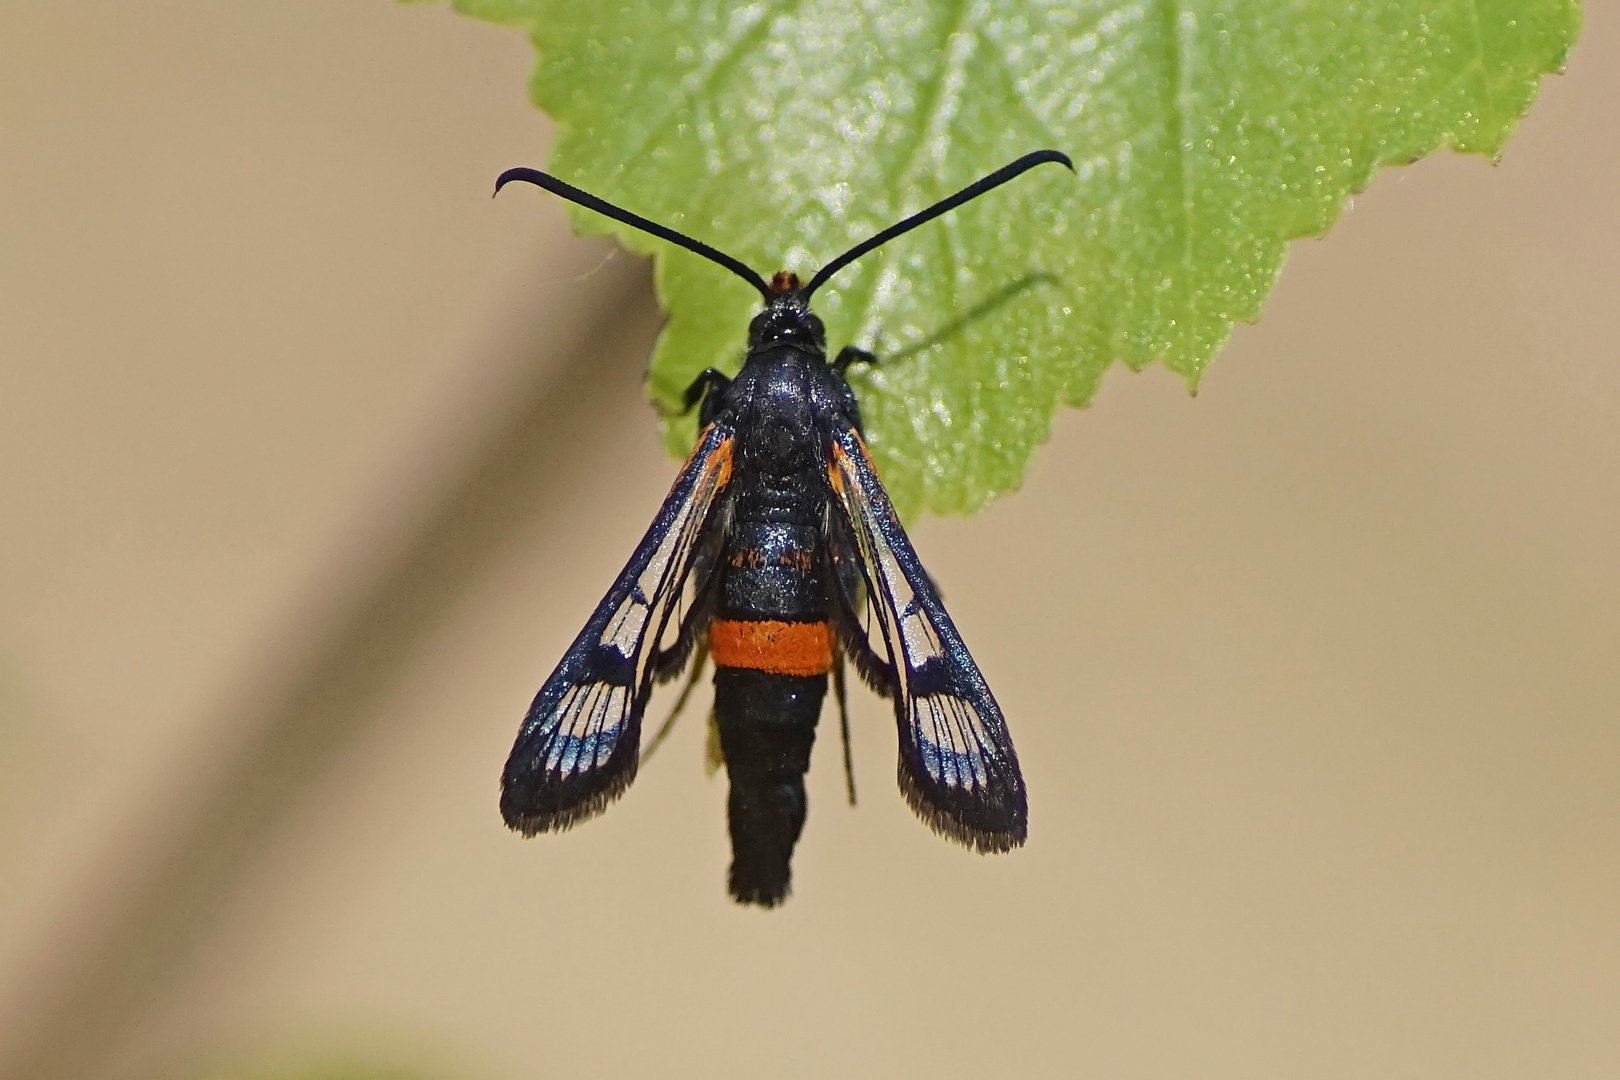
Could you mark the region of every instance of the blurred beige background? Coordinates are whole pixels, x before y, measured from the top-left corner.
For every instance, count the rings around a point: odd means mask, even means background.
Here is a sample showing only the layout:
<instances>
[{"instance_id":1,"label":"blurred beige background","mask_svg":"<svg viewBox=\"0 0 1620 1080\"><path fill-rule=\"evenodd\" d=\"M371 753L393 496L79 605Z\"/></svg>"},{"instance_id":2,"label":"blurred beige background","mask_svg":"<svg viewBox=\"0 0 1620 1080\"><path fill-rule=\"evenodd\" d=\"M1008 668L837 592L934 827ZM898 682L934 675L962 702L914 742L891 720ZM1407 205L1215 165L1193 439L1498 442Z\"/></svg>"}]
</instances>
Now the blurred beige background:
<instances>
[{"instance_id":1,"label":"blurred beige background","mask_svg":"<svg viewBox=\"0 0 1620 1080\"><path fill-rule=\"evenodd\" d=\"M1620 288L1620 12L1596 3L1568 75L1550 80L1499 168L1449 154L1383 174L1325 241L1300 243L1261 324L1241 328L1194 400L1166 372L1112 373L1095 408L1064 415L1025 489L974 520L924 520L914 538L1010 717L1033 793L1030 846L1006 858L974 857L931 836L898 799L887 706L863 693L855 707L859 810L843 808L834 739L824 730L792 902L766 915L725 900L724 779L702 776L702 725L690 718L619 806L573 834L523 842L500 825L494 780L526 703L644 529L671 477L638 383L657 324L645 264L568 235L556 200L487 198L499 169L543 162L549 124L522 99L532 53L519 34L386 0L57 2L0 7L0 1074L9 1079L239 1076L336 1060L406 1066L433 1077L919 1076L1590 1078L1620 1076L1620 373L1614 336Z\"/></svg>"}]
</instances>

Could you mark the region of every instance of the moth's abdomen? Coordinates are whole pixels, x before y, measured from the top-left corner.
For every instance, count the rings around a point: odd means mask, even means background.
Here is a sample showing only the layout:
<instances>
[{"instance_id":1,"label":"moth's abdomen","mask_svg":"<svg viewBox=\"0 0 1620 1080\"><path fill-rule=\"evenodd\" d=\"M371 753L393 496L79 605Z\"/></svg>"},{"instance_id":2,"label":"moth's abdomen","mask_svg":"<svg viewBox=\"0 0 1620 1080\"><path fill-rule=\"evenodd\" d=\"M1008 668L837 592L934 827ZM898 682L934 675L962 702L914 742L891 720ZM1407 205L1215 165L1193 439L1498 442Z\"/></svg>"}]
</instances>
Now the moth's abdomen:
<instances>
[{"instance_id":1,"label":"moth's abdomen","mask_svg":"<svg viewBox=\"0 0 1620 1080\"><path fill-rule=\"evenodd\" d=\"M735 522L724 557L723 583L718 600L718 616L743 620L821 621L825 613L825 592L818 573L821 539L817 527L794 522L746 520Z\"/></svg>"},{"instance_id":2,"label":"moth's abdomen","mask_svg":"<svg viewBox=\"0 0 1620 1080\"><path fill-rule=\"evenodd\" d=\"M827 674L832 664L833 630L828 622L715 619L710 628L710 646L717 667L745 669L780 675L811 676Z\"/></svg>"},{"instance_id":3,"label":"moth's abdomen","mask_svg":"<svg viewBox=\"0 0 1620 1080\"><path fill-rule=\"evenodd\" d=\"M728 812L733 854L729 889L738 901L774 907L790 891L791 857L806 817L805 779L832 660L833 634L827 618L826 591L822 578L820 512L811 485L789 484L773 488L762 486L739 499L738 514L722 558L722 584L708 638L715 665L715 717L730 784Z\"/></svg>"},{"instance_id":4,"label":"moth's abdomen","mask_svg":"<svg viewBox=\"0 0 1620 1080\"><path fill-rule=\"evenodd\" d=\"M790 675L718 663L715 680L715 718L730 783L728 814L733 856L729 877L730 892L739 902L773 906L785 899L791 888L791 857L805 820L807 807L804 783L827 683L825 671L812 675Z\"/></svg>"}]
</instances>

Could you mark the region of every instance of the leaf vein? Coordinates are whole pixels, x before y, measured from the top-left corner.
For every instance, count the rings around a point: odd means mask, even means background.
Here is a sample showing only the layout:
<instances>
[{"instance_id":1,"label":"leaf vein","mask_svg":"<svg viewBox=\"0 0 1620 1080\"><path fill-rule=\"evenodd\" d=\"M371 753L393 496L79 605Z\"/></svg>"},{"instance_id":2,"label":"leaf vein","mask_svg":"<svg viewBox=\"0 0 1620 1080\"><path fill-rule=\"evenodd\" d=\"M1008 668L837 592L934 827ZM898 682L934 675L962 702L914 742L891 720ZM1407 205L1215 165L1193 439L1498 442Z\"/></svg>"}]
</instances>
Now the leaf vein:
<instances>
[{"instance_id":1,"label":"leaf vein","mask_svg":"<svg viewBox=\"0 0 1620 1080\"><path fill-rule=\"evenodd\" d=\"M944 108L948 107L946 88L952 72L951 39L961 32L967 17L967 0L956 0L951 11L944 21L945 31L939 38L939 47L942 57L933 77L924 85L927 92L926 104L922 112L926 119L914 128L915 134L902 156L903 164L893 174L890 181L890 195L894 204L893 213L897 217L904 202L901 192L905 178L911 174L918 158L929 142ZM852 305L860 314L854 325L861 326L861 336L870 336L875 328L870 324L880 275L871 273L859 305Z\"/></svg>"},{"instance_id":2,"label":"leaf vein","mask_svg":"<svg viewBox=\"0 0 1620 1080\"><path fill-rule=\"evenodd\" d=\"M1164 0L1165 26L1169 36L1168 68L1166 82L1171 101L1166 124L1176 158L1174 176L1179 188L1180 220L1180 265L1186 277L1180 284L1184 286L1193 279L1192 242L1195 216L1189 174L1191 163L1187 148L1187 133L1192 124L1188 112L1188 55L1182 29L1183 21L1180 0Z\"/></svg>"},{"instance_id":3,"label":"leaf vein","mask_svg":"<svg viewBox=\"0 0 1620 1080\"><path fill-rule=\"evenodd\" d=\"M670 97L666 106L658 115L655 122L647 126L625 160L637 161L653 147L671 128L670 122L675 115L688 107L695 98L709 95L720 79L730 72L749 50L768 34L774 22L779 18L791 15L802 5L803 0L780 0L767 6L762 16L736 36L694 81L687 81Z\"/></svg>"}]
</instances>

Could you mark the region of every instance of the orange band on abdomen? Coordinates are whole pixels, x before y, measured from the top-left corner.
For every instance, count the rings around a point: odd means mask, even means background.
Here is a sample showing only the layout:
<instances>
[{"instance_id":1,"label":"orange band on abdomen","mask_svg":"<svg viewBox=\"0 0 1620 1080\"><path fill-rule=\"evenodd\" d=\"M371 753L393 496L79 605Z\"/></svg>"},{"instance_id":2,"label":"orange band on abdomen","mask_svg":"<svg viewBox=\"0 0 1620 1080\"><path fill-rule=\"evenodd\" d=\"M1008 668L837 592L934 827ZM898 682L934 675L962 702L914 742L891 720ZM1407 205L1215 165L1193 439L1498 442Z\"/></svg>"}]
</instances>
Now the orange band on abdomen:
<instances>
[{"instance_id":1,"label":"orange band on abdomen","mask_svg":"<svg viewBox=\"0 0 1620 1080\"><path fill-rule=\"evenodd\" d=\"M714 661L719 667L743 668L784 675L811 676L825 673L831 668L833 639L831 625L821 622L739 621L716 619L710 625L710 643Z\"/></svg>"}]
</instances>

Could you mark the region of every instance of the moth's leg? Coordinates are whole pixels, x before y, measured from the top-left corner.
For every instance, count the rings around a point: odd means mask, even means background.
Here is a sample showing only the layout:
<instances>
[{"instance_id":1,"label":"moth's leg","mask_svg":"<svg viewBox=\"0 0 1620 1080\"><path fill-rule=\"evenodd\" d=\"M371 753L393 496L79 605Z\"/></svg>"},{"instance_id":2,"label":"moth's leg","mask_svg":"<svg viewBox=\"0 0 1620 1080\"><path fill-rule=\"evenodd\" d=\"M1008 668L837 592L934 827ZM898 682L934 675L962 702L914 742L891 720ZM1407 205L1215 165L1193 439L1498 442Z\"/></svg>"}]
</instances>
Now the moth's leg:
<instances>
[{"instance_id":1,"label":"moth's leg","mask_svg":"<svg viewBox=\"0 0 1620 1080\"><path fill-rule=\"evenodd\" d=\"M708 658L707 638L697 644L696 650L689 675L669 715L640 755L641 764L645 764L662 744L671 732L676 721L683 710L693 689L701 677Z\"/></svg>"},{"instance_id":2,"label":"moth's leg","mask_svg":"<svg viewBox=\"0 0 1620 1080\"><path fill-rule=\"evenodd\" d=\"M842 750L848 802L851 807L856 806L856 792L853 768L849 721L847 709L846 684L843 652L840 648L834 650L833 685L839 713Z\"/></svg>"},{"instance_id":3,"label":"moth's leg","mask_svg":"<svg viewBox=\"0 0 1620 1080\"><path fill-rule=\"evenodd\" d=\"M718 409L718 403L725 389L729 386L731 379L717 369L710 367L699 374L683 395L683 413L701 404L699 415L699 427L704 427L712 421Z\"/></svg>"},{"instance_id":4,"label":"moth's leg","mask_svg":"<svg viewBox=\"0 0 1620 1080\"><path fill-rule=\"evenodd\" d=\"M852 364L859 363L874 365L878 363L878 359L874 354L854 346L845 346L837 355L832 364L835 370L842 376Z\"/></svg>"}]
</instances>

